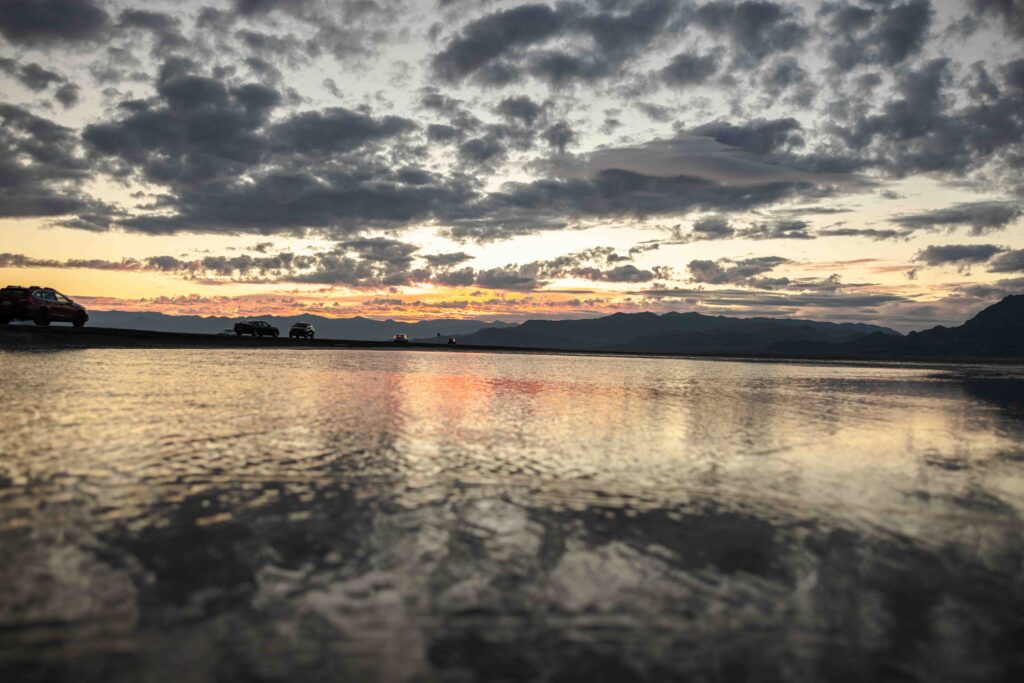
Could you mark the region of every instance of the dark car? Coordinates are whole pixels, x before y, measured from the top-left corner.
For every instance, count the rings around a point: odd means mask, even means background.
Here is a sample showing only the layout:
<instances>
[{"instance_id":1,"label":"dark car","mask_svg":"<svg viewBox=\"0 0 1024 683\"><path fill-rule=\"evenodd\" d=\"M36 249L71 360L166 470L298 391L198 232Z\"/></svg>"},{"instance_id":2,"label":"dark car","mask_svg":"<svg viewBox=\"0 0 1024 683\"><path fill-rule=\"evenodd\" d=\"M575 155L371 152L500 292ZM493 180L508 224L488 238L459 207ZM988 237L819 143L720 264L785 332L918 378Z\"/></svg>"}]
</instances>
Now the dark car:
<instances>
[{"instance_id":1,"label":"dark car","mask_svg":"<svg viewBox=\"0 0 1024 683\"><path fill-rule=\"evenodd\" d=\"M85 308L64 295L51 288L34 285L29 287L15 286L7 286L0 290L0 324L6 324L14 320L32 320L36 325L45 326L57 321L70 322L76 327L84 326L89 317Z\"/></svg>"},{"instance_id":2,"label":"dark car","mask_svg":"<svg viewBox=\"0 0 1024 683\"><path fill-rule=\"evenodd\" d=\"M289 333L289 338L296 338L300 337L309 339L313 339L315 336L315 328L311 323L303 322L296 322L291 327Z\"/></svg>"},{"instance_id":3,"label":"dark car","mask_svg":"<svg viewBox=\"0 0 1024 683\"><path fill-rule=\"evenodd\" d=\"M276 338L279 336L279 330L263 321L255 320L236 323L234 326L234 331L237 335L250 334L255 337L270 336Z\"/></svg>"},{"instance_id":4,"label":"dark car","mask_svg":"<svg viewBox=\"0 0 1024 683\"><path fill-rule=\"evenodd\" d=\"M393 340L394 343L404 344L409 342L407 335L399 333L394 335Z\"/></svg>"}]
</instances>

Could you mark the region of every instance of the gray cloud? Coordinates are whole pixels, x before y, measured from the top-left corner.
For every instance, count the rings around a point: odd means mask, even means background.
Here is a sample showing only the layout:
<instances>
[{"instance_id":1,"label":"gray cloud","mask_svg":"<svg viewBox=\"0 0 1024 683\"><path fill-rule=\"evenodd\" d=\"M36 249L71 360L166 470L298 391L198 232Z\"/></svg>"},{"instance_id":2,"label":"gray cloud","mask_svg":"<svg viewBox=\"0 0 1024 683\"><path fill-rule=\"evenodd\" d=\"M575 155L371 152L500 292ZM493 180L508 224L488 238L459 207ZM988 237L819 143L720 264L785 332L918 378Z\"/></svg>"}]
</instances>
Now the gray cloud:
<instances>
[{"instance_id":1,"label":"gray cloud","mask_svg":"<svg viewBox=\"0 0 1024 683\"><path fill-rule=\"evenodd\" d=\"M28 45L48 45L60 42L79 42L98 38L109 23L109 14L92 0L6 0L0 4L0 33L12 43Z\"/></svg>"},{"instance_id":2,"label":"gray cloud","mask_svg":"<svg viewBox=\"0 0 1024 683\"><path fill-rule=\"evenodd\" d=\"M471 22L434 57L433 66L436 72L446 80L453 81L463 78L497 59L510 50L545 41L562 30L566 19L560 12L545 5L524 5L501 11Z\"/></svg>"},{"instance_id":3,"label":"gray cloud","mask_svg":"<svg viewBox=\"0 0 1024 683\"><path fill-rule=\"evenodd\" d=\"M989 271L1002 273L1013 272L1024 272L1024 249L1019 249L1015 250L1010 250L995 257L991 262L989 267ZM1019 287L1018 290L1024 290L1024 287Z\"/></svg>"},{"instance_id":4,"label":"gray cloud","mask_svg":"<svg viewBox=\"0 0 1024 683\"><path fill-rule=\"evenodd\" d=\"M706 81L717 71L718 65L717 55L713 53L703 55L685 52L676 55L661 72L662 78L672 86L683 86L698 85Z\"/></svg>"},{"instance_id":5,"label":"gray cloud","mask_svg":"<svg viewBox=\"0 0 1024 683\"><path fill-rule=\"evenodd\" d=\"M739 260L721 259L717 261L705 260L693 260L689 262L690 282L709 284L750 284L752 279L790 261L784 257L768 256Z\"/></svg>"},{"instance_id":6,"label":"gray cloud","mask_svg":"<svg viewBox=\"0 0 1024 683\"><path fill-rule=\"evenodd\" d=\"M4 122L0 130L0 217L57 216L80 212L97 215L109 214L110 209L98 201L88 197L81 190L82 183L91 176L90 166L77 154L77 139L72 130L30 113L24 109L6 104L0 104L0 121Z\"/></svg>"},{"instance_id":7,"label":"gray cloud","mask_svg":"<svg viewBox=\"0 0 1024 683\"><path fill-rule=\"evenodd\" d=\"M463 252L452 252L448 253L444 253L424 255L423 257L430 266L440 268L449 268L471 259L472 256Z\"/></svg>"},{"instance_id":8,"label":"gray cloud","mask_svg":"<svg viewBox=\"0 0 1024 683\"><path fill-rule=\"evenodd\" d=\"M80 90L79 86L69 81L59 73L43 67L37 63L20 64L17 60L9 58L0 58L0 71L13 77L32 91L39 92L47 90L50 86L55 85L54 98L67 109L77 104Z\"/></svg>"},{"instance_id":9,"label":"gray cloud","mask_svg":"<svg viewBox=\"0 0 1024 683\"><path fill-rule=\"evenodd\" d=\"M970 227L971 234L979 235L1004 228L1020 219L1024 212L1019 204L1011 202L986 201L956 204L950 207L921 213L900 215L891 219L893 223L910 230L929 230L962 227Z\"/></svg>"},{"instance_id":10,"label":"gray cloud","mask_svg":"<svg viewBox=\"0 0 1024 683\"><path fill-rule=\"evenodd\" d=\"M810 29L801 21L797 8L768 0L748 1L736 3L716 0L699 6L693 19L711 33L729 37L736 53L734 62L739 66L755 66L770 55L787 52L803 45L810 36Z\"/></svg>"},{"instance_id":11,"label":"gray cloud","mask_svg":"<svg viewBox=\"0 0 1024 683\"><path fill-rule=\"evenodd\" d=\"M997 24L1009 33L1024 38L1024 4L1019 0L971 0L970 5L980 14L994 18Z\"/></svg>"},{"instance_id":12,"label":"gray cloud","mask_svg":"<svg viewBox=\"0 0 1024 683\"><path fill-rule=\"evenodd\" d=\"M840 71L848 71L862 64L895 65L920 52L929 29L933 13L930 0L909 0L901 3L889 3L868 7L848 4L826 3L821 10L831 30L828 41L831 45L830 54L834 64Z\"/></svg>"},{"instance_id":13,"label":"gray cloud","mask_svg":"<svg viewBox=\"0 0 1024 683\"><path fill-rule=\"evenodd\" d=\"M494 86L506 85L519 79L523 70L555 87L560 87L575 81L591 81L615 74L665 30L671 27L673 14L679 11L681 5L673 0L643 0L621 10L611 3L596 11L584 4L562 3L553 8L539 4L524 5L492 13L468 23L433 57L433 70L443 79L453 83L471 76L484 83ZM532 50L563 35L584 39L570 51L563 49Z\"/></svg>"},{"instance_id":14,"label":"gray cloud","mask_svg":"<svg viewBox=\"0 0 1024 683\"><path fill-rule=\"evenodd\" d=\"M989 244L969 245L948 244L950 245L931 245L919 251L914 260L930 266L955 265L962 268L987 261L1004 250L1001 247Z\"/></svg>"}]
</instances>

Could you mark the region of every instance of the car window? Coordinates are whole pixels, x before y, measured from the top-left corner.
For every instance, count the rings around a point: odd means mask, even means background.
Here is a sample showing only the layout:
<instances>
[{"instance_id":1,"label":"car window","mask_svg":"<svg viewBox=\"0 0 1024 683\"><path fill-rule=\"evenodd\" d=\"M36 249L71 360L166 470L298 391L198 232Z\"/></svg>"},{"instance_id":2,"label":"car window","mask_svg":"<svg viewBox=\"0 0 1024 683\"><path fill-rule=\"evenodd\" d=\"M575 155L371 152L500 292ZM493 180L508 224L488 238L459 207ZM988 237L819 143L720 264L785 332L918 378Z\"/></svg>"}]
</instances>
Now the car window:
<instances>
[{"instance_id":1,"label":"car window","mask_svg":"<svg viewBox=\"0 0 1024 683\"><path fill-rule=\"evenodd\" d=\"M52 291L41 291L40 296L44 299L50 301L57 301L55 293Z\"/></svg>"},{"instance_id":2,"label":"car window","mask_svg":"<svg viewBox=\"0 0 1024 683\"><path fill-rule=\"evenodd\" d=\"M69 299L63 295L59 293L54 293L55 299L60 303L71 303Z\"/></svg>"}]
</instances>

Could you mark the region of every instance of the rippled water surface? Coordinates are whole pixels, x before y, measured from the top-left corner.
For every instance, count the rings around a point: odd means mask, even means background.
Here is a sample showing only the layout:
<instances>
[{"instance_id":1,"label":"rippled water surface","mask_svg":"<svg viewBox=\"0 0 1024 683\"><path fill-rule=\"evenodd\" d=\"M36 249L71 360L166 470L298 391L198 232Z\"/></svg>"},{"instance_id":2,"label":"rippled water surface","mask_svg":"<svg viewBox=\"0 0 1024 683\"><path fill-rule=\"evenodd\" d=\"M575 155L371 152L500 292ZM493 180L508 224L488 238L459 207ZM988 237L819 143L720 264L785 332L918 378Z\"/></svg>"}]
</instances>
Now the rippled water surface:
<instances>
[{"instance_id":1,"label":"rippled water surface","mask_svg":"<svg viewBox=\"0 0 1024 683\"><path fill-rule=\"evenodd\" d=\"M1019 368L837 365L398 351L85 351L0 354L0 680L139 681L656 681L1021 680L1024 673L1024 376Z\"/></svg>"}]
</instances>

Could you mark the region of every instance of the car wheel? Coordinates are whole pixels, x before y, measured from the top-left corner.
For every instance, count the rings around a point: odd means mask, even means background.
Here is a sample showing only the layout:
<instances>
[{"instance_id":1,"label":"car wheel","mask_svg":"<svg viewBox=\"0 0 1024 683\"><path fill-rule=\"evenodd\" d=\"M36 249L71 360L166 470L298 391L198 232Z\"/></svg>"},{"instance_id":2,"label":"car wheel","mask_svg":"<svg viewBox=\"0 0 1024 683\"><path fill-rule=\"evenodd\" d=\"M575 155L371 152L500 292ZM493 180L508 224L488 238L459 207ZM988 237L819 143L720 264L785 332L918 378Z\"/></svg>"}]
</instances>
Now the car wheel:
<instances>
[{"instance_id":1,"label":"car wheel","mask_svg":"<svg viewBox=\"0 0 1024 683\"><path fill-rule=\"evenodd\" d=\"M73 321L73 326L77 328L81 328L85 325L87 321L87 317L84 315L78 315Z\"/></svg>"},{"instance_id":2,"label":"car wheel","mask_svg":"<svg viewBox=\"0 0 1024 683\"><path fill-rule=\"evenodd\" d=\"M242 336L242 332L236 330L235 332L236 336Z\"/></svg>"},{"instance_id":3,"label":"car wheel","mask_svg":"<svg viewBox=\"0 0 1024 683\"><path fill-rule=\"evenodd\" d=\"M50 312L46 309L42 309L37 312L33 318L35 325L40 326L47 326L51 323L50 316Z\"/></svg>"},{"instance_id":4,"label":"car wheel","mask_svg":"<svg viewBox=\"0 0 1024 683\"><path fill-rule=\"evenodd\" d=\"M310 340L313 340L315 336L314 334L310 334L309 337Z\"/></svg>"}]
</instances>

